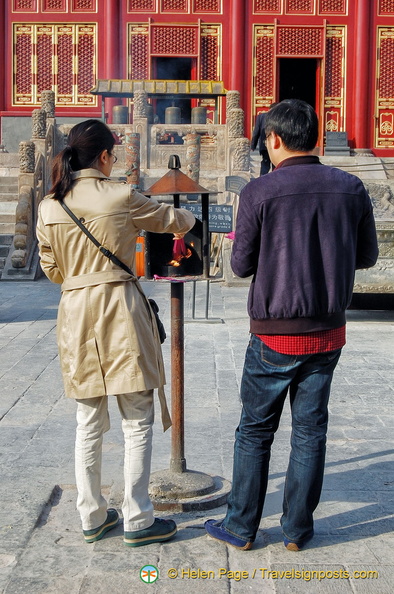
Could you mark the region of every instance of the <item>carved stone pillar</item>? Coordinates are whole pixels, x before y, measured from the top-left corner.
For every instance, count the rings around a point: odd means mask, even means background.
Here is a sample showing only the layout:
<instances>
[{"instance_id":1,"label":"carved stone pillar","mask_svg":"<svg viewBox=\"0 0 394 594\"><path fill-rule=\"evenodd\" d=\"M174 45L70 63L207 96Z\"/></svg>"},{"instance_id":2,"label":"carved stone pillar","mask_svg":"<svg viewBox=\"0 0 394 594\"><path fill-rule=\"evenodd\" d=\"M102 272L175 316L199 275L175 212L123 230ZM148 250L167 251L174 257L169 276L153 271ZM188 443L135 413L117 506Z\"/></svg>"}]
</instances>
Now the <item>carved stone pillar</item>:
<instances>
[{"instance_id":1,"label":"carved stone pillar","mask_svg":"<svg viewBox=\"0 0 394 594\"><path fill-rule=\"evenodd\" d=\"M133 188L139 188L140 184L140 134L132 132L126 129L125 132L125 145L126 167L127 183L131 184Z\"/></svg>"},{"instance_id":2,"label":"carved stone pillar","mask_svg":"<svg viewBox=\"0 0 394 594\"><path fill-rule=\"evenodd\" d=\"M34 142L30 141L19 142L19 157L20 169L21 173L34 173L35 169L35 146Z\"/></svg>"},{"instance_id":3,"label":"carved stone pillar","mask_svg":"<svg viewBox=\"0 0 394 594\"><path fill-rule=\"evenodd\" d=\"M46 117L49 118L54 118L55 116L55 92L51 90L46 90L41 93L41 104L42 108L46 113Z\"/></svg>"},{"instance_id":4,"label":"carved stone pillar","mask_svg":"<svg viewBox=\"0 0 394 594\"><path fill-rule=\"evenodd\" d=\"M239 171L249 171L250 165L250 143L248 138L237 138L232 141L231 145L232 153L232 170Z\"/></svg>"},{"instance_id":5,"label":"carved stone pillar","mask_svg":"<svg viewBox=\"0 0 394 594\"><path fill-rule=\"evenodd\" d=\"M26 186L22 186L20 190L18 203L16 211L16 220L14 240L14 247L18 250L25 250L28 246L29 223L32 219L32 191L30 187Z\"/></svg>"},{"instance_id":6,"label":"carved stone pillar","mask_svg":"<svg viewBox=\"0 0 394 594\"><path fill-rule=\"evenodd\" d=\"M194 181L198 183L199 182L200 164L201 142L201 136L196 133L189 133L185 136L186 154L186 161L187 175Z\"/></svg>"},{"instance_id":7,"label":"carved stone pillar","mask_svg":"<svg viewBox=\"0 0 394 594\"><path fill-rule=\"evenodd\" d=\"M46 134L46 120L47 114L45 110L41 109L33 110L32 115L33 128L32 133L32 138L45 138Z\"/></svg>"},{"instance_id":8,"label":"carved stone pillar","mask_svg":"<svg viewBox=\"0 0 394 594\"><path fill-rule=\"evenodd\" d=\"M144 91L136 91L134 94L134 104L133 119L140 118L148 118L149 114L149 109L147 99L147 93Z\"/></svg>"},{"instance_id":9,"label":"carved stone pillar","mask_svg":"<svg viewBox=\"0 0 394 594\"><path fill-rule=\"evenodd\" d=\"M229 116L229 112L233 109L237 109L240 108L240 92L235 90L236 91L228 91L226 95L226 118L227 120Z\"/></svg>"},{"instance_id":10,"label":"carved stone pillar","mask_svg":"<svg viewBox=\"0 0 394 594\"><path fill-rule=\"evenodd\" d=\"M228 132L229 139L235 138L239 138L244 136L244 111L240 108L234 108L229 111L227 120Z\"/></svg>"}]
</instances>

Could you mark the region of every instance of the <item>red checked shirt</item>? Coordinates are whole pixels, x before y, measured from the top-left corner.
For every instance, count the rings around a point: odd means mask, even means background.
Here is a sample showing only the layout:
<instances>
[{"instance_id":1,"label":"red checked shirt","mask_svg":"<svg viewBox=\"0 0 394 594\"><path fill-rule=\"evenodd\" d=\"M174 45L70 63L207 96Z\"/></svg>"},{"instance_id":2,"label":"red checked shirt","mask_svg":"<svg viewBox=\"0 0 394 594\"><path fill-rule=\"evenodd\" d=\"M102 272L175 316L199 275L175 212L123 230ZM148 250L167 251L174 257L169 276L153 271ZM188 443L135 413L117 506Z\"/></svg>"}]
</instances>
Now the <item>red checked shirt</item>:
<instances>
[{"instance_id":1,"label":"red checked shirt","mask_svg":"<svg viewBox=\"0 0 394 594\"><path fill-rule=\"evenodd\" d=\"M343 347L346 342L346 337L345 326L338 328L301 334L291 335L257 335L269 348L282 354L297 355L302 355L320 353L336 350Z\"/></svg>"}]
</instances>

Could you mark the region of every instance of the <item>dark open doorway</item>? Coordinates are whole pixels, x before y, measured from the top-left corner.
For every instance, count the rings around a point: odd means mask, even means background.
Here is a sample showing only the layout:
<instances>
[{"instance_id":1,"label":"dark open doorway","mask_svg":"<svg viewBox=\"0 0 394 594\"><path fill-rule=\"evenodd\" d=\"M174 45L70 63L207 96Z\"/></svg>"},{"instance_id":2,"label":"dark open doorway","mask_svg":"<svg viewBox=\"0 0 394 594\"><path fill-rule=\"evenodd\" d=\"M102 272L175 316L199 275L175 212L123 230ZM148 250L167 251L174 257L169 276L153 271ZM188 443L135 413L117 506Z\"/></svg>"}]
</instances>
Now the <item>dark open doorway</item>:
<instances>
[{"instance_id":1,"label":"dark open doorway","mask_svg":"<svg viewBox=\"0 0 394 594\"><path fill-rule=\"evenodd\" d=\"M156 79L165 80L191 80L192 76L193 59L185 57L180 58L176 57L156 57L154 66ZM183 123L190 123L191 119L191 104L190 100L174 100L164 98L156 100L156 113L161 124L165 122L165 109L174 105L181 108L182 120Z\"/></svg>"},{"instance_id":2,"label":"dark open doorway","mask_svg":"<svg viewBox=\"0 0 394 594\"><path fill-rule=\"evenodd\" d=\"M316 94L317 84L316 78L318 70L318 60L313 58L281 58L279 61L279 101L292 98L304 100L317 110L317 98Z\"/></svg>"}]
</instances>

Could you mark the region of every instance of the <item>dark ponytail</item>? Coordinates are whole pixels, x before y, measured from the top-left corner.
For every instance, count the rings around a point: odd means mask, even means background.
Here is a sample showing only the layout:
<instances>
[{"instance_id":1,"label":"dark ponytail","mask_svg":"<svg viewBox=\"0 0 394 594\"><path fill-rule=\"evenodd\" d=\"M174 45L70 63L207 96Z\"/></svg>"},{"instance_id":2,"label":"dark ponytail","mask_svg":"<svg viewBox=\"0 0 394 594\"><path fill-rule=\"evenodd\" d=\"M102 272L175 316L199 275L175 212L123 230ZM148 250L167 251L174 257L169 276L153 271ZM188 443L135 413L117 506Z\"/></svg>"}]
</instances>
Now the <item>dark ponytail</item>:
<instances>
[{"instance_id":1,"label":"dark ponytail","mask_svg":"<svg viewBox=\"0 0 394 594\"><path fill-rule=\"evenodd\" d=\"M102 121L98 120L90 119L74 126L69 133L67 146L55 157L52 172L52 187L50 190L51 197L56 200L63 200L64 196L69 192L73 184L72 172L92 167L104 149L111 153L115 143L114 138L109 128Z\"/></svg>"}]
</instances>

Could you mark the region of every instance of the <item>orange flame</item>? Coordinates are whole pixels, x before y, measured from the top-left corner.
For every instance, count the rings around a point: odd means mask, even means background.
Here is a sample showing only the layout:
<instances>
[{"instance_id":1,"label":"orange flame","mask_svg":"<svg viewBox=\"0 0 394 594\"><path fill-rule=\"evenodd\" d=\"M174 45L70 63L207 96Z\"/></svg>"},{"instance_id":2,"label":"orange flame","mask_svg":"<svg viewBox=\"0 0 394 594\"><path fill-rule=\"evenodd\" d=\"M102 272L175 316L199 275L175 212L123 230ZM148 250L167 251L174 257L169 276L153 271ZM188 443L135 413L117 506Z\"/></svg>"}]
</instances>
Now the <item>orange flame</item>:
<instances>
[{"instance_id":1,"label":"orange flame","mask_svg":"<svg viewBox=\"0 0 394 594\"><path fill-rule=\"evenodd\" d=\"M192 251L188 248L186 249L186 253L184 256L180 255L177 259L172 259L169 263L168 261L168 265L175 267L177 267L181 266L181 263L183 259L186 259L192 256Z\"/></svg>"}]
</instances>

